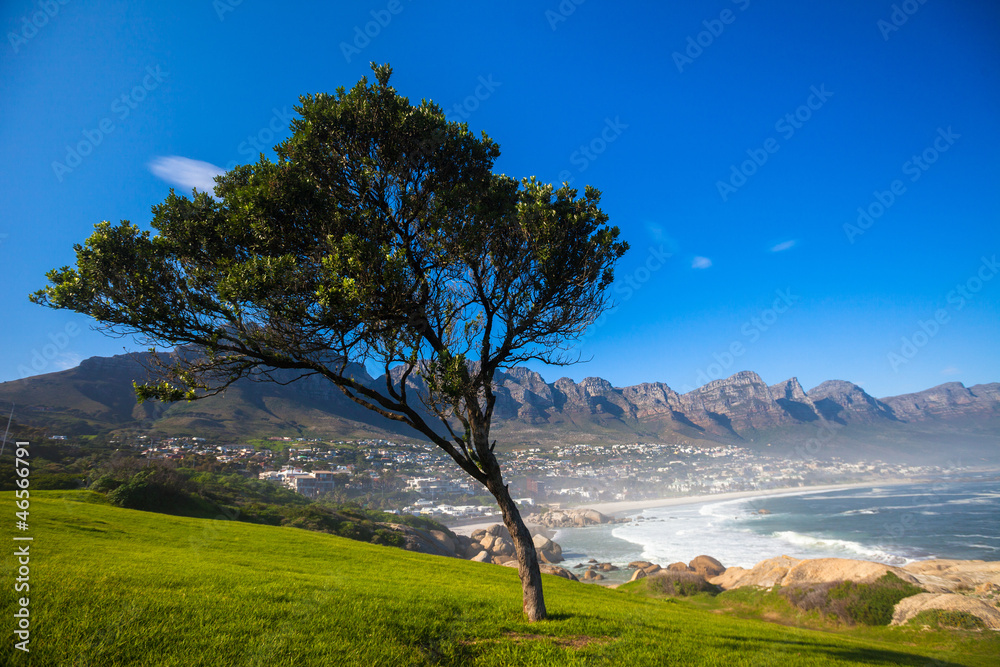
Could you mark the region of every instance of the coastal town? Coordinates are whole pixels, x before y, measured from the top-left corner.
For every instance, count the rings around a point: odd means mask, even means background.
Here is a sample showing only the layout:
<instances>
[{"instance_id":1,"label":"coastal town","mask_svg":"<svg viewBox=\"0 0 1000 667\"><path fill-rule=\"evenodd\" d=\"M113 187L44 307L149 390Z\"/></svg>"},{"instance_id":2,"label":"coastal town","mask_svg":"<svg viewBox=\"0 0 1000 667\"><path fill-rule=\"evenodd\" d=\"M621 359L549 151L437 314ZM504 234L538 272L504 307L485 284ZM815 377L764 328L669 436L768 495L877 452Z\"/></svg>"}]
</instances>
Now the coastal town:
<instances>
[{"instance_id":1,"label":"coastal town","mask_svg":"<svg viewBox=\"0 0 1000 667\"><path fill-rule=\"evenodd\" d=\"M548 448L528 447L499 454L500 462L510 477L512 494L521 506L565 507L583 503L625 501L880 480L925 477L950 472L939 467L896 464L876 460L860 463L831 458L806 460L763 455L748 448L733 446L699 447L684 444L634 443L607 445L569 444ZM187 457L205 457L244 474L258 477L314 499L335 493L340 501L363 497L380 499L381 510L434 516L443 520L490 516L497 510L490 496L464 475L447 455L433 444L379 439L328 442L301 438L271 438L269 444L212 444L201 438L167 438L154 441L143 435L131 444L144 458L181 461Z\"/></svg>"}]
</instances>

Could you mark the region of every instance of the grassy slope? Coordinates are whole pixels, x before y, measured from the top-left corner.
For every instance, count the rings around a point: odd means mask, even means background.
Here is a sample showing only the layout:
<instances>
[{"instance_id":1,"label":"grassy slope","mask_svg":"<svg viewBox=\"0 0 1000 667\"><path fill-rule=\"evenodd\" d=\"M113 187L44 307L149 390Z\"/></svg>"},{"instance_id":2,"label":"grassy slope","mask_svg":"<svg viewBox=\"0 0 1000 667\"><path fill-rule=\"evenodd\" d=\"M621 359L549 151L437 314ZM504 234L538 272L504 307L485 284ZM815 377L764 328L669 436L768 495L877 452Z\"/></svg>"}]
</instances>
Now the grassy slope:
<instances>
[{"instance_id":1,"label":"grassy slope","mask_svg":"<svg viewBox=\"0 0 1000 667\"><path fill-rule=\"evenodd\" d=\"M522 620L518 579L513 569L422 555L301 530L150 514L105 506L93 492L32 492L31 655L12 650L13 564L9 554L2 559L0 663L40 665L406 665L410 664L511 665L605 664L614 665L823 665L828 664L927 665L931 656L945 664L992 664L942 633L939 648L909 646L913 631L885 628L859 636L817 632L722 615L690 606L545 576L550 621L529 625ZM0 493L0 506L14 512L13 492ZM1 538L9 546L12 516L5 520Z\"/></svg>"}]
</instances>

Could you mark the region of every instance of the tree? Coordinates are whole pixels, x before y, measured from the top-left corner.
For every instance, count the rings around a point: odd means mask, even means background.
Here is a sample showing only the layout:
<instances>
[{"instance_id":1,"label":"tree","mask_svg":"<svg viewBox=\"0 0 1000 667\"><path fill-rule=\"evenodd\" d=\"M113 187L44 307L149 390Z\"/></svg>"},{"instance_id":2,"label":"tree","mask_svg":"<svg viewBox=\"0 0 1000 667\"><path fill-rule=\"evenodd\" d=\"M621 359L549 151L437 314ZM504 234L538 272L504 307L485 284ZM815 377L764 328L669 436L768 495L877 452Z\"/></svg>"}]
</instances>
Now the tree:
<instances>
[{"instance_id":1,"label":"tree","mask_svg":"<svg viewBox=\"0 0 1000 667\"><path fill-rule=\"evenodd\" d=\"M373 65L376 82L364 78L350 91L302 96L290 138L275 147L277 158L235 168L216 179L215 198L195 190L190 199L173 193L153 208L152 234L128 222L100 222L84 245L75 245L77 265L48 272L49 286L31 295L34 303L89 314L111 333L135 336L157 349L179 346L174 354L160 356L159 382L135 386L138 399L194 400L218 393L237 380L286 381L288 368L298 377L320 374L362 406L414 429L442 449L496 499L515 546L528 620L546 618L540 572L532 540L508 491L490 436L496 370L530 360L559 364L573 363L567 347L606 309L614 265L628 248L599 206L600 192L588 186L582 196L565 184L557 190L532 178L520 181L491 172L500 149L484 132L478 139L466 125L447 121L440 107L426 100L415 106L389 86L391 67ZM359 363L384 369L383 382L366 383L356 370Z\"/></svg>"}]
</instances>

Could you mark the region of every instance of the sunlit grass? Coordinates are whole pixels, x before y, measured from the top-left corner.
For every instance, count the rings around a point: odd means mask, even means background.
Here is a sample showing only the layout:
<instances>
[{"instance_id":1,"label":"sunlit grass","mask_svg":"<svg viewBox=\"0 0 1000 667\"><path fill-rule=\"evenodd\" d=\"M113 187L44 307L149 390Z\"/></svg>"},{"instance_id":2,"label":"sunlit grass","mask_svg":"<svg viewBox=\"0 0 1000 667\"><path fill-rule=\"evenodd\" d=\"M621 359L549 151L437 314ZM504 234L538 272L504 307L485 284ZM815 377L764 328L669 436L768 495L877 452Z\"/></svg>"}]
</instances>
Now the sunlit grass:
<instances>
[{"instance_id":1,"label":"sunlit grass","mask_svg":"<svg viewBox=\"0 0 1000 667\"><path fill-rule=\"evenodd\" d=\"M728 616L690 603L669 601L545 576L549 621L529 625L522 619L519 581L514 569L422 555L297 529L170 516L120 509L101 504L98 493L52 491L31 494L31 653L15 652L10 630L15 601L12 558L5 557L0 601L5 627L0 659L3 664L66 665L499 665L607 664L612 665L785 665L818 664L926 665L931 657L945 664L990 665L996 653L980 655L976 644L950 640L947 633L934 633L935 643L909 641L914 631L891 628L866 629L857 633L826 633ZM0 505L13 509L13 493L2 493Z\"/></svg>"}]
</instances>

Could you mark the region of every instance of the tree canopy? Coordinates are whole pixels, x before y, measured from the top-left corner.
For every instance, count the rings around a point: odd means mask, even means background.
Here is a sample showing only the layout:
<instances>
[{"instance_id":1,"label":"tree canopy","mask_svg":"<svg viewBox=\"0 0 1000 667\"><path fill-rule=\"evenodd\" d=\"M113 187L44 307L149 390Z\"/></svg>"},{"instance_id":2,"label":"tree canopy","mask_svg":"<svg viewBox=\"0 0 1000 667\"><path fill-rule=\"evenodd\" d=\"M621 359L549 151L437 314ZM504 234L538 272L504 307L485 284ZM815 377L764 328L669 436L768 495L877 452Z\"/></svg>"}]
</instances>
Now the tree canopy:
<instances>
[{"instance_id":1,"label":"tree canopy","mask_svg":"<svg viewBox=\"0 0 1000 667\"><path fill-rule=\"evenodd\" d=\"M152 233L129 222L101 222L83 245L76 245L76 265L48 272L50 285L30 296L37 304L87 313L112 332L134 335L156 348L187 347L162 367L163 382L136 386L139 399L192 400L221 391L241 377L268 381L276 368L327 377L354 400L388 418L408 424L448 452L458 465L497 496L512 536L521 518L509 523L502 496L507 494L488 434L494 406L493 379L496 370L533 359L558 364L574 362L567 346L605 310L615 263L628 248L599 206L601 193L588 186L581 197L576 190L492 173L500 149L484 132L478 138L463 124L447 121L441 108L427 100L416 106L389 86L390 66L373 66L375 82L362 79L353 89L301 97L290 138L275 147L276 157L236 168L218 177L214 194L171 195L153 208ZM378 387L357 378L353 363L382 367L385 381Z\"/></svg>"}]
</instances>

